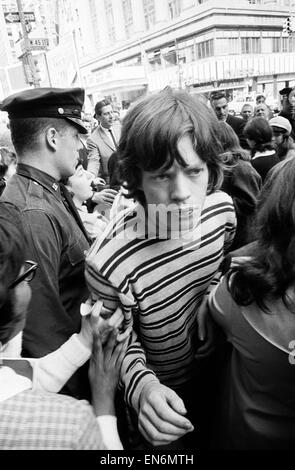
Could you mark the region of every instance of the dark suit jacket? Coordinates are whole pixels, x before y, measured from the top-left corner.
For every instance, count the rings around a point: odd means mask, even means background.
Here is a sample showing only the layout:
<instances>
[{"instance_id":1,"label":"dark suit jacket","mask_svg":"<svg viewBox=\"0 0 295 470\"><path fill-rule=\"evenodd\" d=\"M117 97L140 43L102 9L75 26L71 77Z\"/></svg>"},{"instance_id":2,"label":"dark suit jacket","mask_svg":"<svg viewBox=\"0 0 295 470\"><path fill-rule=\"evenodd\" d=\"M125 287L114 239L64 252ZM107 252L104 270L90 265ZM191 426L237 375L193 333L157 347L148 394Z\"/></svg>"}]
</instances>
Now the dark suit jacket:
<instances>
[{"instance_id":1,"label":"dark suit jacket","mask_svg":"<svg viewBox=\"0 0 295 470\"><path fill-rule=\"evenodd\" d=\"M91 172L96 176L100 176L106 180L107 184L109 183L108 162L110 157L116 149L114 144L110 138L106 134L104 130L103 131L99 125L92 133L87 141L88 157L88 164L87 169ZM117 123L113 123L112 130L118 145L120 137L121 129L121 125Z\"/></svg>"},{"instance_id":2,"label":"dark suit jacket","mask_svg":"<svg viewBox=\"0 0 295 470\"><path fill-rule=\"evenodd\" d=\"M237 135L239 139L241 147L247 149L249 148L246 139L243 135L243 131L246 123L243 119L233 116L229 114L226 120L227 124L229 124L233 129Z\"/></svg>"},{"instance_id":3,"label":"dark suit jacket","mask_svg":"<svg viewBox=\"0 0 295 470\"><path fill-rule=\"evenodd\" d=\"M295 121L290 114L285 112L286 111L281 111L279 114L279 116L281 116L287 119L290 123L292 127L291 137L295 140Z\"/></svg>"}]
</instances>

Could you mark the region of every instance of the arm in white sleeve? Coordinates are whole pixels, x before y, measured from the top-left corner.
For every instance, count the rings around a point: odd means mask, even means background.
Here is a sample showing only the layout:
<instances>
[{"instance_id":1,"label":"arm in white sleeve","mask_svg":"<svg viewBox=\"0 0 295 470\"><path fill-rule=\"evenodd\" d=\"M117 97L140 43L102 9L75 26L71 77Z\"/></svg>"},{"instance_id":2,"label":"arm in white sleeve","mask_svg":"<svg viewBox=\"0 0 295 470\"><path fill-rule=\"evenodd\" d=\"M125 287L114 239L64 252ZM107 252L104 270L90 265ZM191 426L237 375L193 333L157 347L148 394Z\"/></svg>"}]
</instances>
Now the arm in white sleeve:
<instances>
[{"instance_id":1,"label":"arm in white sleeve","mask_svg":"<svg viewBox=\"0 0 295 470\"><path fill-rule=\"evenodd\" d=\"M116 416L105 415L103 416L97 416L97 420L99 424L102 436L103 441L105 445L108 450L123 450L123 446L120 439L118 432L117 425L117 420Z\"/></svg>"},{"instance_id":2,"label":"arm in white sleeve","mask_svg":"<svg viewBox=\"0 0 295 470\"><path fill-rule=\"evenodd\" d=\"M76 371L80 367L91 357L91 347L86 347L84 343L79 338L79 334L74 334L57 350L39 359L29 359L30 362L33 368L33 389L55 393L59 392L64 385Z\"/></svg>"}]
</instances>

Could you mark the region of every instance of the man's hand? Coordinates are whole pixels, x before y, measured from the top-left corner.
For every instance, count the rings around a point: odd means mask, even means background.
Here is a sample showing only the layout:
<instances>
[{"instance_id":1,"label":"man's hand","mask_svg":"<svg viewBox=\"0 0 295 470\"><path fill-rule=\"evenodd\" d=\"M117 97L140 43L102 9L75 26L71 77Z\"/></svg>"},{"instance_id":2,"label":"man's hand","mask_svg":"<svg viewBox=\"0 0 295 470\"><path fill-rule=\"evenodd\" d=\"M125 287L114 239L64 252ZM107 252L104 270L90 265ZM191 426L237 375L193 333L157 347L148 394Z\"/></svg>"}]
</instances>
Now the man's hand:
<instances>
[{"instance_id":1,"label":"man's hand","mask_svg":"<svg viewBox=\"0 0 295 470\"><path fill-rule=\"evenodd\" d=\"M100 185L104 186L102 185L106 185L106 181L102 178L98 177L93 177L92 184L95 186Z\"/></svg>"},{"instance_id":2,"label":"man's hand","mask_svg":"<svg viewBox=\"0 0 295 470\"><path fill-rule=\"evenodd\" d=\"M193 426L189 420L184 417L186 410L183 402L179 396L171 389L159 383L153 382L145 386L142 391L140 397L139 422L139 430L147 440L154 446L166 445L180 438L189 432L193 431Z\"/></svg>"},{"instance_id":3,"label":"man's hand","mask_svg":"<svg viewBox=\"0 0 295 470\"><path fill-rule=\"evenodd\" d=\"M107 415L115 415L114 398L120 375L120 371L122 363L127 347L127 341L118 344L116 338L118 334L118 329L113 329L109 334L106 342L103 347L100 333L96 332L94 335L92 356L90 361L89 372L89 377L92 393L92 403L96 416Z\"/></svg>"},{"instance_id":4,"label":"man's hand","mask_svg":"<svg viewBox=\"0 0 295 470\"><path fill-rule=\"evenodd\" d=\"M95 204L99 204L103 203L112 205L115 198L118 193L118 192L112 189L104 189L102 190L94 193L92 197L92 202Z\"/></svg>"}]
</instances>

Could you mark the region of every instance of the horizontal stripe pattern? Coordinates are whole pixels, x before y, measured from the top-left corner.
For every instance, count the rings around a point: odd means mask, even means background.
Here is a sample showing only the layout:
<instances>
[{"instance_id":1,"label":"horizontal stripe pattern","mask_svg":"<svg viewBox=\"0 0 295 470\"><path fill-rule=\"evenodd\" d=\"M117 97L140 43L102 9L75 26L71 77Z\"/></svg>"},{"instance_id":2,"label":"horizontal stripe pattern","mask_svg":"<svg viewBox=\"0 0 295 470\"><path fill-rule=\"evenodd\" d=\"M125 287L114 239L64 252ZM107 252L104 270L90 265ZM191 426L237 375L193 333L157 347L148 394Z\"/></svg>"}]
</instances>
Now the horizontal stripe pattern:
<instances>
[{"instance_id":1,"label":"horizontal stripe pattern","mask_svg":"<svg viewBox=\"0 0 295 470\"><path fill-rule=\"evenodd\" d=\"M122 368L123 373L122 380L125 384L127 401L137 408L139 394L144 384L156 377L164 384L172 388L185 382L190 379L196 366L195 355L199 344L196 339L197 325L197 310L214 277L223 258L224 252L228 250L234 237L236 220L231 198L223 192L217 192L207 197L201 216L201 221L194 239L184 242L180 240L130 239L127 232L125 239L122 235L97 240L90 250L86 260L86 277L89 288L111 308L121 303L129 325L133 318L139 341L129 347ZM118 216L108 233L117 234L116 224L120 228L124 226L126 231L132 230L132 225L126 224L123 219L130 216L126 213ZM137 222L133 212L132 223Z\"/></svg>"}]
</instances>

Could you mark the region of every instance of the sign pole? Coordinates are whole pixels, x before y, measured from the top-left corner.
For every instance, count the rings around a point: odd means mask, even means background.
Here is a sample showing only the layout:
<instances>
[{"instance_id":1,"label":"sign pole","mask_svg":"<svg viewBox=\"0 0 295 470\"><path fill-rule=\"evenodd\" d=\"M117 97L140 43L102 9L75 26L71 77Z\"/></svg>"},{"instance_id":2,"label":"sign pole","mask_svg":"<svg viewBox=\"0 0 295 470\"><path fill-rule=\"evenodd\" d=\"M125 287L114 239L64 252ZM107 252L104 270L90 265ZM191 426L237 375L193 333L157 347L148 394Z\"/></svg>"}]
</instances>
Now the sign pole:
<instances>
[{"instance_id":1,"label":"sign pole","mask_svg":"<svg viewBox=\"0 0 295 470\"><path fill-rule=\"evenodd\" d=\"M40 81L37 79L35 71L35 66L32 54L29 48L29 40L28 33L26 27L26 22L24 13L21 0L16 0L17 2L17 6L19 14L21 26L22 26L23 37L25 45L25 53L23 57L23 61L24 65L27 65L32 74L31 83L35 87L40 87ZM30 77L28 77L28 80L30 84ZM26 73L27 75L27 70Z\"/></svg>"}]
</instances>

